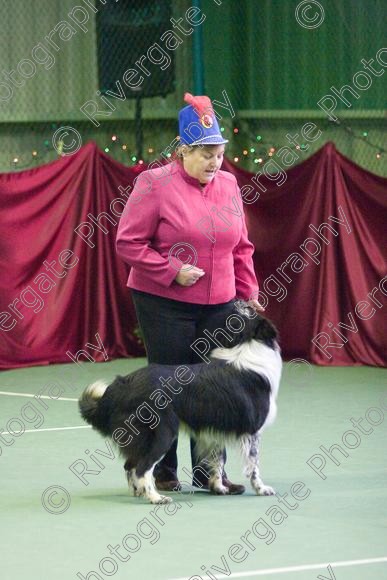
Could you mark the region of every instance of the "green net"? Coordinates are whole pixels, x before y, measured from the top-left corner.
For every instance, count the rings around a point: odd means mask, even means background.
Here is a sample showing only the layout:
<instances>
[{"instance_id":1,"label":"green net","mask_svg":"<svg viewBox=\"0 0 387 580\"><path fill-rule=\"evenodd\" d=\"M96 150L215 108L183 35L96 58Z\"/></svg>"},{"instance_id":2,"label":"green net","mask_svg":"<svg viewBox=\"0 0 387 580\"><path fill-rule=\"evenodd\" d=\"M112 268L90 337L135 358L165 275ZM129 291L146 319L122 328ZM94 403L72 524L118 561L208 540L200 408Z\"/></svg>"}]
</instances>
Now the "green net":
<instances>
[{"instance_id":1,"label":"green net","mask_svg":"<svg viewBox=\"0 0 387 580\"><path fill-rule=\"evenodd\" d=\"M172 143L177 133L177 111L183 104L183 93L201 90L220 103L230 102L231 107L218 108L224 133L230 140L228 156L251 172L289 141L287 135L297 136L293 145L301 162L328 141L333 141L338 150L360 165L377 174L387 176L386 130L387 60L385 33L387 26L387 7L384 0L301 0L160 0L12 0L0 0L0 171L11 171L39 165L92 140L121 163L151 162ZM314 133L304 128L312 123L316 126ZM304 135L319 136L313 140Z\"/></svg>"}]
</instances>

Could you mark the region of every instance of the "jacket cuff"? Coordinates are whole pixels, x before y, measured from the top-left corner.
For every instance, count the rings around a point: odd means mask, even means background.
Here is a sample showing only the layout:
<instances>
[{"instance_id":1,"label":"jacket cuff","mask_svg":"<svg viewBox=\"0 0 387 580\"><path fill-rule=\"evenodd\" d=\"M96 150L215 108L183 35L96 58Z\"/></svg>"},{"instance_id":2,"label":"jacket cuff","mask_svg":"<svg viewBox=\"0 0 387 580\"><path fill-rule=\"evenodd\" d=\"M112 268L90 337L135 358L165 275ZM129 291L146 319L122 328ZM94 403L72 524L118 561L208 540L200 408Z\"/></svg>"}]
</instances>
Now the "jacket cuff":
<instances>
[{"instance_id":1,"label":"jacket cuff","mask_svg":"<svg viewBox=\"0 0 387 580\"><path fill-rule=\"evenodd\" d=\"M254 287L247 288L241 289L237 289L236 293L236 297L237 299L241 299L247 302L250 300L257 300L258 302L259 294L259 290L258 285Z\"/></svg>"},{"instance_id":2,"label":"jacket cuff","mask_svg":"<svg viewBox=\"0 0 387 580\"><path fill-rule=\"evenodd\" d=\"M163 286L167 288L171 286L175 279L178 273L178 272L169 262L164 273L156 277L158 282Z\"/></svg>"}]
</instances>

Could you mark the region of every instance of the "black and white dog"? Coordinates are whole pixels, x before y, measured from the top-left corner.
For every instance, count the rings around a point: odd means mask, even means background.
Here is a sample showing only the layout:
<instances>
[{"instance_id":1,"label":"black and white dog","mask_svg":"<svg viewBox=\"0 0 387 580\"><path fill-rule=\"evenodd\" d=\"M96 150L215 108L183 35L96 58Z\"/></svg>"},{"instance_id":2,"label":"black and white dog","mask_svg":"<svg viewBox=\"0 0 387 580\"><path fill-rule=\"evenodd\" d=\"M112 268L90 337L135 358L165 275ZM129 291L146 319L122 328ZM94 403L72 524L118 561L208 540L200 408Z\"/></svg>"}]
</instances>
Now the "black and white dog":
<instances>
[{"instance_id":1,"label":"black and white dog","mask_svg":"<svg viewBox=\"0 0 387 580\"><path fill-rule=\"evenodd\" d=\"M82 417L103 435L111 437L119 447L124 458L128 481L136 495L146 497L152 503L167 503L173 499L160 495L155 487L152 474L155 466L168 450L178 434L179 425L187 429L196 440L198 455L206 461L210 477L209 488L215 494L227 494L228 488L222 485L223 459L222 450L229 439L239 440L245 465L244 471L257 495L273 495L274 490L262 482L259 472L259 441L262 431L275 420L276 412L276 401L281 375L282 363L276 330L271 322L246 307L243 314L232 314L226 322L227 332L219 329L218 336L223 346L213 349L207 362L188 365L167 365L151 364L124 377L119 376L108 386L104 381L97 381L86 388L79 402Z\"/></svg>"}]
</instances>

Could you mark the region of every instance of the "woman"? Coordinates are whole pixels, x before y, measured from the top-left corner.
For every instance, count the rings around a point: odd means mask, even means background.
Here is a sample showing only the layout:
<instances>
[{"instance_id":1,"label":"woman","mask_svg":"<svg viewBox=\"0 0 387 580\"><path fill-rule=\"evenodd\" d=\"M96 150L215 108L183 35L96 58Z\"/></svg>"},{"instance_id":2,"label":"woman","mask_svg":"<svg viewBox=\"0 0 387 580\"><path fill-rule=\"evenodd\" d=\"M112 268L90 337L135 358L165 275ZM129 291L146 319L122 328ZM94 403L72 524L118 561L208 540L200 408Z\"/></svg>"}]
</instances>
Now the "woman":
<instances>
[{"instance_id":1,"label":"woman","mask_svg":"<svg viewBox=\"0 0 387 580\"><path fill-rule=\"evenodd\" d=\"M233 311L235 298L245 299L258 311L264 310L252 296L258 297L258 286L252 262L253 246L248 240L241 198L236 179L232 174L220 170L227 141L222 137L209 97L194 97L187 93L184 100L190 104L179 112L180 143L175 160L169 165L142 173L137 180L119 224L117 239L117 252L132 268L128 279L149 362L178 365L201 362L192 348L193 343L205 333L207 337L220 330L229 314ZM180 487L177 475L177 441L154 469L157 488L162 491L171 491ZM193 485L208 488L208 474L203 466L198 466L194 443L191 439L192 465L194 469ZM224 472L223 482L231 494L243 493L244 487L230 482Z\"/></svg>"}]
</instances>

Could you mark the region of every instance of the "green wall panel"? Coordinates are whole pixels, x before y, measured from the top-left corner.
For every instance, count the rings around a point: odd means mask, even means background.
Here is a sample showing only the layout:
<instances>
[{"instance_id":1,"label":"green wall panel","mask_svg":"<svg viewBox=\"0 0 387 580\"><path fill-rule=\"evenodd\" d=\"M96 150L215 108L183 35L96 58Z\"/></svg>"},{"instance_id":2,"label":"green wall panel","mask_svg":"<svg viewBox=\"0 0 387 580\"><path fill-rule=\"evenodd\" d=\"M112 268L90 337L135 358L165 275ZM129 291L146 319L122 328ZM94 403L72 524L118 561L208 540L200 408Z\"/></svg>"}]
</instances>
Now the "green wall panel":
<instances>
[{"instance_id":1,"label":"green wall panel","mask_svg":"<svg viewBox=\"0 0 387 580\"><path fill-rule=\"evenodd\" d=\"M387 45L387 3L383 0L349 0L323 1L324 18L320 26L312 29L305 28L296 21L295 10L300 2L291 0L225 0L220 6L211 0L203 0L203 9L207 16L204 30L206 83L207 91L211 94L218 94L225 88L238 109L313 109L317 107L317 101L330 92L331 85L340 90L345 84L351 85L361 98L349 95L350 107L338 100L341 109L382 109L386 107L387 75L384 68L375 63L375 69L382 70L384 74L379 77L370 74L371 86L365 90L357 89L353 84L353 75L364 70L361 60L375 59L377 52ZM387 65L387 50L381 56ZM367 83L365 77L359 78L359 84ZM314 7L306 14L313 16Z\"/></svg>"}]
</instances>

